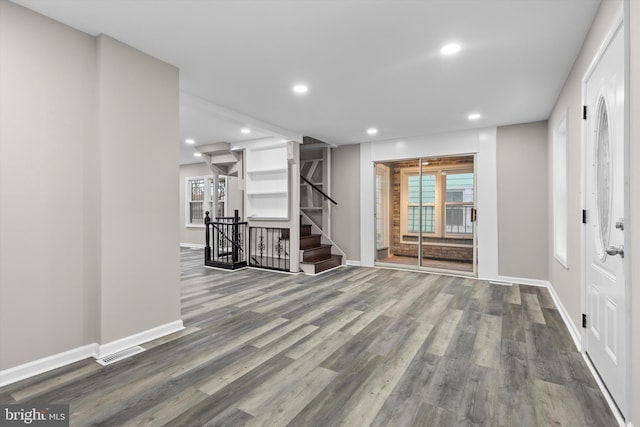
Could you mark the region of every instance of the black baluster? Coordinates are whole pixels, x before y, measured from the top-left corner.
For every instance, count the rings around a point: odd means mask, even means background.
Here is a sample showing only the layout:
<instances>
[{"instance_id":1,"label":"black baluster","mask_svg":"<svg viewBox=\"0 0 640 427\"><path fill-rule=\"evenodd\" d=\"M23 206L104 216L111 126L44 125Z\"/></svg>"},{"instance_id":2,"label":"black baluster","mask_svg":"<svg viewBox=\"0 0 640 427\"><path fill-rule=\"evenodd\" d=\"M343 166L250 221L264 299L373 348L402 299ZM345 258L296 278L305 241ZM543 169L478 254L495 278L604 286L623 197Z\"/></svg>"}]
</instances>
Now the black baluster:
<instances>
[{"instance_id":1,"label":"black baluster","mask_svg":"<svg viewBox=\"0 0 640 427\"><path fill-rule=\"evenodd\" d=\"M233 228L232 235L232 261L234 264L238 262L239 246L239 229L238 231L239 223L239 214L238 210L234 210Z\"/></svg>"},{"instance_id":2,"label":"black baluster","mask_svg":"<svg viewBox=\"0 0 640 427\"><path fill-rule=\"evenodd\" d=\"M205 236L205 265L211 258L210 234L209 224L210 222L209 211L207 211L206 210L204 222L205 220L205 227L206 231Z\"/></svg>"}]
</instances>

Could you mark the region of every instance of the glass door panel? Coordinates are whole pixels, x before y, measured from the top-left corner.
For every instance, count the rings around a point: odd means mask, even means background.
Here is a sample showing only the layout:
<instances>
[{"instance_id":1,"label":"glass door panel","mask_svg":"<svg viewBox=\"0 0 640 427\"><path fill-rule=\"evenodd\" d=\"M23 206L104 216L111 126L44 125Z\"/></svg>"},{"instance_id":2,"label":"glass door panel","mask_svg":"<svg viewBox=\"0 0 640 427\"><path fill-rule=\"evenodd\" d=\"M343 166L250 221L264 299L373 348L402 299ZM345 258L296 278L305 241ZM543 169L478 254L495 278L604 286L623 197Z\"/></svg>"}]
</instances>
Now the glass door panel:
<instances>
[{"instance_id":1,"label":"glass door panel","mask_svg":"<svg viewBox=\"0 0 640 427\"><path fill-rule=\"evenodd\" d=\"M474 155L456 157L426 158L380 163L376 164L376 205L375 209L376 243L376 262L382 264L398 264L422 269L454 271L475 274L475 190Z\"/></svg>"},{"instance_id":2,"label":"glass door panel","mask_svg":"<svg viewBox=\"0 0 640 427\"><path fill-rule=\"evenodd\" d=\"M467 238L473 237L473 228L472 215L474 204L474 176L473 172L449 172L446 174L445 187L446 196L445 205L445 235Z\"/></svg>"}]
</instances>

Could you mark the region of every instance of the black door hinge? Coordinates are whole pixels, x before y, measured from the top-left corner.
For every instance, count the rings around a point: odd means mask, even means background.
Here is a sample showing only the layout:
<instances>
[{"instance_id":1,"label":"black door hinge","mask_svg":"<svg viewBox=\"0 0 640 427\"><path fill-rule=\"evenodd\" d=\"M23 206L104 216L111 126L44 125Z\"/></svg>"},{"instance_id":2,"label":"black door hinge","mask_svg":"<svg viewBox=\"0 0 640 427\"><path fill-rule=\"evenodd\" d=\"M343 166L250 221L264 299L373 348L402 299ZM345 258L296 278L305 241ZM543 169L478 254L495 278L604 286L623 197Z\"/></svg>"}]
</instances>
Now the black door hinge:
<instances>
[{"instance_id":1,"label":"black door hinge","mask_svg":"<svg viewBox=\"0 0 640 427\"><path fill-rule=\"evenodd\" d=\"M585 328L587 327L587 315L583 313L582 316L582 327Z\"/></svg>"},{"instance_id":2,"label":"black door hinge","mask_svg":"<svg viewBox=\"0 0 640 427\"><path fill-rule=\"evenodd\" d=\"M583 120L587 120L587 106L585 105L583 105Z\"/></svg>"},{"instance_id":3,"label":"black door hinge","mask_svg":"<svg viewBox=\"0 0 640 427\"><path fill-rule=\"evenodd\" d=\"M582 212L582 222L583 224L587 224L587 211L583 209Z\"/></svg>"}]
</instances>

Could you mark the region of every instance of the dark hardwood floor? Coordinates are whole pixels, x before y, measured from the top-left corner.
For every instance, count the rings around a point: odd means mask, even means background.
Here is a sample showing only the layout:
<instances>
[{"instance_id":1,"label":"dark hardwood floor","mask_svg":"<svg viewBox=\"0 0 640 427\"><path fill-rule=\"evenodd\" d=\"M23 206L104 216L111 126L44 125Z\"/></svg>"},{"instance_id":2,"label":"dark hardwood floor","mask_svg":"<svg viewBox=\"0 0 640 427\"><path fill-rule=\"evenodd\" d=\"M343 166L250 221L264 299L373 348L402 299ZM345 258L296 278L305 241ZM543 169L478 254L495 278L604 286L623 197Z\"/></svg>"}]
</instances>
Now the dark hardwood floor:
<instances>
[{"instance_id":1,"label":"dark hardwood floor","mask_svg":"<svg viewBox=\"0 0 640 427\"><path fill-rule=\"evenodd\" d=\"M226 272L203 268L201 250L182 249L182 310L185 330L143 345L146 351L105 368L88 359L0 389L0 402L70 403L71 425L272 426L434 426L476 425L497 426L611 426L618 425L570 336L546 288L523 286L506 287L470 279L382 269L346 267L314 277L253 270Z\"/></svg>"}]
</instances>

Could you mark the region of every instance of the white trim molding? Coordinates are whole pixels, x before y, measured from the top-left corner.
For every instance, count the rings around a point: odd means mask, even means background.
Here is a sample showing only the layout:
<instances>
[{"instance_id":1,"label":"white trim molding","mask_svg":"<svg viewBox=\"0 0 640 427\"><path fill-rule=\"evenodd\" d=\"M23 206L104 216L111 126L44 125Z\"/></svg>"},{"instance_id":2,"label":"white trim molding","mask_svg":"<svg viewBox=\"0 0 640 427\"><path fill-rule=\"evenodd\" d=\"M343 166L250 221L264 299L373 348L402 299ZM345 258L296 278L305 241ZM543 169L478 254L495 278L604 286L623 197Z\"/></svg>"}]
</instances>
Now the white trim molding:
<instances>
[{"instance_id":1,"label":"white trim molding","mask_svg":"<svg viewBox=\"0 0 640 427\"><path fill-rule=\"evenodd\" d=\"M349 266L361 266L361 262L358 260L346 260L346 265Z\"/></svg>"},{"instance_id":2,"label":"white trim molding","mask_svg":"<svg viewBox=\"0 0 640 427\"><path fill-rule=\"evenodd\" d=\"M0 372L0 387L38 375L76 362L91 357L97 359L124 349L139 345L184 329L182 320L172 322L102 345L94 343L79 347L23 364Z\"/></svg>"},{"instance_id":3,"label":"white trim molding","mask_svg":"<svg viewBox=\"0 0 640 427\"><path fill-rule=\"evenodd\" d=\"M0 387L41 374L54 369L85 359L94 355L96 350L97 344L93 343L85 346L79 347L60 353L49 356L8 369L0 372Z\"/></svg>"},{"instance_id":4,"label":"white trim molding","mask_svg":"<svg viewBox=\"0 0 640 427\"><path fill-rule=\"evenodd\" d=\"M548 288L552 286L549 281L545 280L524 278L498 275L496 281L516 284L520 284Z\"/></svg>"},{"instance_id":5,"label":"white trim molding","mask_svg":"<svg viewBox=\"0 0 640 427\"><path fill-rule=\"evenodd\" d=\"M182 320L178 320L136 334L101 345L96 345L96 353L92 356L97 359L128 348L141 344L184 329Z\"/></svg>"},{"instance_id":6,"label":"white trim molding","mask_svg":"<svg viewBox=\"0 0 640 427\"><path fill-rule=\"evenodd\" d=\"M202 244L186 243L180 243L180 247L195 249L204 249L206 245Z\"/></svg>"},{"instance_id":7,"label":"white trim molding","mask_svg":"<svg viewBox=\"0 0 640 427\"><path fill-rule=\"evenodd\" d=\"M553 286L549 281L544 280L528 279L504 276L498 276L498 280L512 283L544 287L548 289L553 300L579 352L581 353L584 360L611 410L619 424L620 427L625 427L625 422L623 417L613 400L609 392L599 376L591 361L583 349L582 336L580 330L577 326L571 319L566 309L562 303ZM626 427L632 427L632 423L627 423Z\"/></svg>"},{"instance_id":8,"label":"white trim molding","mask_svg":"<svg viewBox=\"0 0 640 427\"><path fill-rule=\"evenodd\" d=\"M553 286L548 280L529 279L505 276L498 276L498 280L511 283L542 287L547 288L575 344L579 352L582 352L582 335L579 328L577 326L571 319L566 309L562 303Z\"/></svg>"},{"instance_id":9,"label":"white trim molding","mask_svg":"<svg viewBox=\"0 0 640 427\"><path fill-rule=\"evenodd\" d=\"M576 324L572 321L566 309L562 303L554 288L552 284L550 283L548 288L554 302L566 326L570 333L579 352L583 352L582 334L580 330Z\"/></svg>"},{"instance_id":10,"label":"white trim molding","mask_svg":"<svg viewBox=\"0 0 640 427\"><path fill-rule=\"evenodd\" d=\"M607 403L618 423L620 427L625 427L625 423L624 418L620 412L611 395L598 374L591 360L585 352L581 352L583 358L586 364L597 384ZM628 423L627 426L632 424Z\"/></svg>"}]
</instances>

